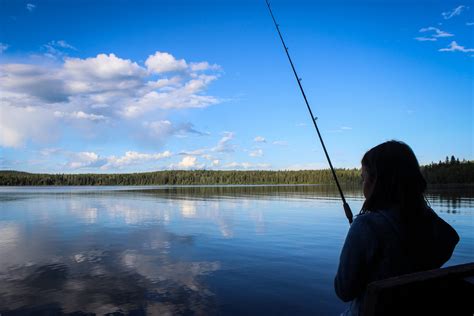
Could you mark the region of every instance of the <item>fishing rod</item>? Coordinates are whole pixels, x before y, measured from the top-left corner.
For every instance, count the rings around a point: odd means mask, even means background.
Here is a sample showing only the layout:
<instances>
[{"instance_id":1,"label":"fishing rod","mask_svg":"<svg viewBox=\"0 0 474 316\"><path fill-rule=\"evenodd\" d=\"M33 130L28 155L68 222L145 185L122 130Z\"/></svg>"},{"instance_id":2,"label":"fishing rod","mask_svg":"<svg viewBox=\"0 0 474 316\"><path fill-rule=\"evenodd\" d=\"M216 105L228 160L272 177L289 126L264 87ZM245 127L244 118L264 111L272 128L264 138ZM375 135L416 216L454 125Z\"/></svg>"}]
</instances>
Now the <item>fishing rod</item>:
<instances>
[{"instance_id":1,"label":"fishing rod","mask_svg":"<svg viewBox=\"0 0 474 316\"><path fill-rule=\"evenodd\" d=\"M276 29L289 61L297 82L303 97L312 120L320 141L328 162L334 179L336 183L339 193L343 202L343 207L347 218L350 225L353 220L353 215L349 205L347 203L341 188L336 174L332 164L328 153L317 124L317 117L314 116L301 83L302 79L298 75L295 68L289 53L288 48L285 43L283 37L279 28L279 24L277 23L272 11L268 0L265 0Z\"/></svg>"}]
</instances>

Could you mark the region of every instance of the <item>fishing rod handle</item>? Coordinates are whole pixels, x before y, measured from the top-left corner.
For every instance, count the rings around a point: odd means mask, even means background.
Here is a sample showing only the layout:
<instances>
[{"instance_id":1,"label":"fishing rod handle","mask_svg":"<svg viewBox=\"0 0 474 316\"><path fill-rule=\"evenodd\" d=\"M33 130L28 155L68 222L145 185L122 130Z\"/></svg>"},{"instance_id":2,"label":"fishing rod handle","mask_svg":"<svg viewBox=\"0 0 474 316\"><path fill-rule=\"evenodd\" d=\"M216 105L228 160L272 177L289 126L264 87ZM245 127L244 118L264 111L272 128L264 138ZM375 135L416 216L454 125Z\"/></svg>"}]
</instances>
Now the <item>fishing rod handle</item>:
<instances>
[{"instance_id":1,"label":"fishing rod handle","mask_svg":"<svg viewBox=\"0 0 474 316\"><path fill-rule=\"evenodd\" d=\"M348 203L344 201L343 206L345 213L346 216L349 222L349 224L352 224L353 220L353 215L350 207Z\"/></svg>"}]
</instances>

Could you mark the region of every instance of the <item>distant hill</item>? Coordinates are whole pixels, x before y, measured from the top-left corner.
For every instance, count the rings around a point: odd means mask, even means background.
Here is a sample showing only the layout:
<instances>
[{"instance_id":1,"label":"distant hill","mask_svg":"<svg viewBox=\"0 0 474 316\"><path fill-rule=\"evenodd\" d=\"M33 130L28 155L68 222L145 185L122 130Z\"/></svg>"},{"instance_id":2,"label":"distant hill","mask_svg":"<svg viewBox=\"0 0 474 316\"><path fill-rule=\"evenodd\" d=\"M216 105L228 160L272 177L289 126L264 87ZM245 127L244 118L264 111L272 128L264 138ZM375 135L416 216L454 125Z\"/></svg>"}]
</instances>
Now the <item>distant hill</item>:
<instances>
[{"instance_id":1,"label":"distant hill","mask_svg":"<svg viewBox=\"0 0 474 316\"><path fill-rule=\"evenodd\" d=\"M333 179L329 168L324 170L276 171L245 171L175 170L138 173L116 174L38 174L12 170L0 170L0 186L48 185L167 185L218 185L241 184L333 184ZM434 163L422 167L422 171L429 184L474 184L474 161L461 161L454 159L448 159L444 162ZM361 183L360 170L356 169L337 169L336 173L341 184L359 185Z\"/></svg>"}]
</instances>

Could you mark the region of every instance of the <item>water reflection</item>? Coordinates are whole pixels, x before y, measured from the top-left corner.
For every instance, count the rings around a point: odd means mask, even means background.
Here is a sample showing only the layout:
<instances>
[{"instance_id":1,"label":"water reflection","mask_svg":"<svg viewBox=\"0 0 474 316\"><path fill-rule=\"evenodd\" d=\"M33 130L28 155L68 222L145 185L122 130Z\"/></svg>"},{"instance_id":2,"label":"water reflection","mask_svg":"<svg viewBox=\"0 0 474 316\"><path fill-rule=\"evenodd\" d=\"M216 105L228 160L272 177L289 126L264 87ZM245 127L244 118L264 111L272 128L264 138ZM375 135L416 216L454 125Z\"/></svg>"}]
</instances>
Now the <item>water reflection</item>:
<instances>
[{"instance_id":1,"label":"water reflection","mask_svg":"<svg viewBox=\"0 0 474 316\"><path fill-rule=\"evenodd\" d=\"M265 198L273 197L284 198L339 198L339 194L336 187L328 185L255 185L251 186L182 186L166 187L146 188L134 190L157 196L171 198L181 197L188 198L236 198L249 197L256 198L260 197ZM359 186L351 186L345 188L345 194L349 197L361 197L361 191Z\"/></svg>"},{"instance_id":2,"label":"water reflection","mask_svg":"<svg viewBox=\"0 0 474 316\"><path fill-rule=\"evenodd\" d=\"M8 315L9 310L19 314L42 312L57 313L133 313L157 315L261 314L271 312L287 314L335 314L343 308L333 292L332 283L339 253L347 228L336 188L329 186L288 186L218 187L199 187L107 188L81 190L61 189L35 191L30 188L25 191L0 188L0 313ZM434 208L459 231L462 239L450 264L469 262L474 259L473 216L474 195L470 188L455 190L444 188L431 188L427 196ZM362 191L358 187L344 189L355 214L363 202Z\"/></svg>"},{"instance_id":3,"label":"water reflection","mask_svg":"<svg viewBox=\"0 0 474 316\"><path fill-rule=\"evenodd\" d=\"M29 199L50 194L60 198L69 199L75 195L87 196L118 195L129 194L134 195L141 194L166 199L204 200L213 199L230 199L235 198L239 199L246 198L256 199L260 198L265 199L273 198L282 199L304 198L313 199L331 199L340 200L339 193L336 187L332 185L237 185L219 186L205 185L203 186L133 186L95 187L91 186L73 187L0 187L0 202L22 199ZM462 206L472 207L474 203L474 185L433 185L428 188L426 195L430 202L456 209ZM364 200L360 186L344 186L343 190L346 197L355 200ZM186 210L184 205L183 214L193 209ZM188 216L194 216L189 213Z\"/></svg>"},{"instance_id":4,"label":"water reflection","mask_svg":"<svg viewBox=\"0 0 474 316\"><path fill-rule=\"evenodd\" d=\"M214 309L214 297L201 278L219 269L221 264L217 261L186 261L172 254L173 249L185 250L193 247L193 236L182 236L167 232L163 227L158 226L136 229L125 232L104 228L79 234L72 238L62 236L65 232L43 225L27 226L1 221L0 232L0 310L2 314L10 310L25 311L24 306L37 307L47 302L49 304L40 308L50 311L95 313L100 314L118 312L128 313L134 311L145 310L152 313L187 314L206 314Z\"/></svg>"},{"instance_id":5,"label":"water reflection","mask_svg":"<svg viewBox=\"0 0 474 316\"><path fill-rule=\"evenodd\" d=\"M427 197L429 201L433 206L438 208L440 212L445 212L453 214L458 214L462 212L467 209L472 209L474 206L474 186L461 185L457 186L436 186L430 187L427 193Z\"/></svg>"}]
</instances>

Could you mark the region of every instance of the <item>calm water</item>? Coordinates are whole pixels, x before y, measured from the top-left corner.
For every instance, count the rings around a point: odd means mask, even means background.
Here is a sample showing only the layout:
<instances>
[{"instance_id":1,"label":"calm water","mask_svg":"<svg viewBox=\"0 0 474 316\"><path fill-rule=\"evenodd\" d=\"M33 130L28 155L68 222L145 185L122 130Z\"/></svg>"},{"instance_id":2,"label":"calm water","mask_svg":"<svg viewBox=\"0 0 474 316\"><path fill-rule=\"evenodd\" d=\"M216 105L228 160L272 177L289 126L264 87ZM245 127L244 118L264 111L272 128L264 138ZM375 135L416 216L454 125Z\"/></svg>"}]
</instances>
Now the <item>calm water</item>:
<instances>
[{"instance_id":1,"label":"calm water","mask_svg":"<svg viewBox=\"0 0 474 316\"><path fill-rule=\"evenodd\" d=\"M332 284L340 252L348 227L336 192L333 187L319 186L243 186L239 187L106 187L96 188L72 187L0 188L0 312L2 316L43 312L49 315L63 313L111 313L163 315L278 315L336 315L346 307L335 296ZM459 232L461 240L447 266L474 261L474 196L472 188L461 188L432 190L428 196L433 208ZM345 191L353 211L360 209L363 197L358 189Z\"/></svg>"}]
</instances>

